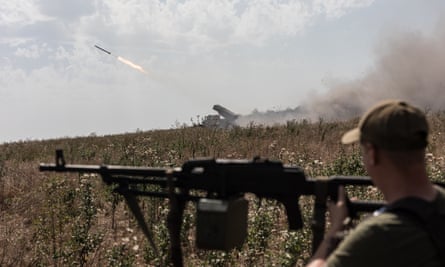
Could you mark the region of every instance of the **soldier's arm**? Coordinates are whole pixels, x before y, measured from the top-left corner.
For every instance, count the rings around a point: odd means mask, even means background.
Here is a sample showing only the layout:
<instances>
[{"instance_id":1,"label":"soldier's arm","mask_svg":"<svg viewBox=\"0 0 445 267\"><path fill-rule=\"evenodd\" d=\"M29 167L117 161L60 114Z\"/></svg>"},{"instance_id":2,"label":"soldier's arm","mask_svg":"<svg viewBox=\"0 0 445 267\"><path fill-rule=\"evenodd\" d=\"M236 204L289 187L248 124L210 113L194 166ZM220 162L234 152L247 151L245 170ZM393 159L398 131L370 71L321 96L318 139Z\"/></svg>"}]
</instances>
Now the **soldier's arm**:
<instances>
[{"instance_id":1,"label":"soldier's arm","mask_svg":"<svg viewBox=\"0 0 445 267\"><path fill-rule=\"evenodd\" d=\"M307 267L319 267L326 266L326 260L331 253L336 247L338 243L337 233L344 230L344 220L348 217L348 213L346 205L346 197L343 186L339 187L338 195L339 197L337 203L328 202L328 209L330 214L330 218L331 226L321 243L312 257Z\"/></svg>"}]
</instances>

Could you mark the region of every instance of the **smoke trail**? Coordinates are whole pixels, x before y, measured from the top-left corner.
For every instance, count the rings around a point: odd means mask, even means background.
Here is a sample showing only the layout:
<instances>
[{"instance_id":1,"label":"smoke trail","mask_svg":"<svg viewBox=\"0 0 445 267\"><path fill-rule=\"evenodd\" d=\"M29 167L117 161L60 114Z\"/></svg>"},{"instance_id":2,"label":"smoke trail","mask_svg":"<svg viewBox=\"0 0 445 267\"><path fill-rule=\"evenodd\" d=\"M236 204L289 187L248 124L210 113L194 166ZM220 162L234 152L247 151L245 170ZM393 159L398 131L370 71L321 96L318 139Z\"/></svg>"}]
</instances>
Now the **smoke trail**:
<instances>
[{"instance_id":1,"label":"smoke trail","mask_svg":"<svg viewBox=\"0 0 445 267\"><path fill-rule=\"evenodd\" d=\"M440 24L430 37L417 32L401 33L393 36L383 42L377 50L377 58L374 65L375 67L364 76L355 80L335 85L324 95L316 96L309 102L299 108L273 112L269 111L262 113L256 112L242 117L237 121L241 125L251 122L262 124L270 124L283 123L289 120L306 118L315 120L321 117L330 120L347 119L359 115L378 100L389 98L398 98L407 100L426 110L436 111L445 109L445 26L445 20Z\"/></svg>"}]
</instances>

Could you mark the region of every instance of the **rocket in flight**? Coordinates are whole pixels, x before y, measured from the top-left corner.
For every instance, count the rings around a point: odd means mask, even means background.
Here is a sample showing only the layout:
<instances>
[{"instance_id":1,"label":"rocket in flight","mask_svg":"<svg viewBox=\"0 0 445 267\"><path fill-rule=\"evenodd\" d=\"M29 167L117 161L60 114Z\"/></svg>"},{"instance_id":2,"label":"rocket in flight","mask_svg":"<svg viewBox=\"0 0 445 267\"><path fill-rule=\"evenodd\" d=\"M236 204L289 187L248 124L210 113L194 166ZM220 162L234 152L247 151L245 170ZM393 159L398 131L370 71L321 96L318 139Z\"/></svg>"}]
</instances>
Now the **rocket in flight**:
<instances>
[{"instance_id":1,"label":"rocket in flight","mask_svg":"<svg viewBox=\"0 0 445 267\"><path fill-rule=\"evenodd\" d=\"M113 55L115 57L121 62L145 74L147 74L147 72L140 66L134 63L129 60L122 57ZM103 52L108 54L111 55L111 52L97 45L94 45L94 47L102 51Z\"/></svg>"},{"instance_id":2,"label":"rocket in flight","mask_svg":"<svg viewBox=\"0 0 445 267\"><path fill-rule=\"evenodd\" d=\"M97 45L94 45L96 48L110 55L111 55L111 52L107 51L106 49L102 48Z\"/></svg>"}]
</instances>

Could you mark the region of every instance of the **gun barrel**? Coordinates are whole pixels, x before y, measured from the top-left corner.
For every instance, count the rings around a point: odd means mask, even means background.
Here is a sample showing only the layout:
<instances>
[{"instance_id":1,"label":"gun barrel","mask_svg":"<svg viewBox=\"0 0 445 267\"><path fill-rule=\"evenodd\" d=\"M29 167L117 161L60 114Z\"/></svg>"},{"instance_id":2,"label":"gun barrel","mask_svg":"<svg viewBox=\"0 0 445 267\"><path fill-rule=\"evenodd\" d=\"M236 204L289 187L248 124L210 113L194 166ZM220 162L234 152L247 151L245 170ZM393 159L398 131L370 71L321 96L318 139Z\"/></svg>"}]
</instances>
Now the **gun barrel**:
<instances>
[{"instance_id":1,"label":"gun barrel","mask_svg":"<svg viewBox=\"0 0 445 267\"><path fill-rule=\"evenodd\" d=\"M63 165L53 164L40 164L39 169L41 171L69 172L92 173L112 175L123 175L145 177L165 177L167 173L167 169L163 168L143 167L134 167L114 165L92 165L70 164Z\"/></svg>"},{"instance_id":2,"label":"gun barrel","mask_svg":"<svg viewBox=\"0 0 445 267\"><path fill-rule=\"evenodd\" d=\"M386 205L386 202L380 201L371 201L357 200L353 200L355 201L351 201L351 208L356 212L373 212L381 208Z\"/></svg>"},{"instance_id":3,"label":"gun barrel","mask_svg":"<svg viewBox=\"0 0 445 267\"><path fill-rule=\"evenodd\" d=\"M373 185L371 178L367 176L333 176L329 177L329 182L334 185L363 185L361 186L369 185Z\"/></svg>"}]
</instances>

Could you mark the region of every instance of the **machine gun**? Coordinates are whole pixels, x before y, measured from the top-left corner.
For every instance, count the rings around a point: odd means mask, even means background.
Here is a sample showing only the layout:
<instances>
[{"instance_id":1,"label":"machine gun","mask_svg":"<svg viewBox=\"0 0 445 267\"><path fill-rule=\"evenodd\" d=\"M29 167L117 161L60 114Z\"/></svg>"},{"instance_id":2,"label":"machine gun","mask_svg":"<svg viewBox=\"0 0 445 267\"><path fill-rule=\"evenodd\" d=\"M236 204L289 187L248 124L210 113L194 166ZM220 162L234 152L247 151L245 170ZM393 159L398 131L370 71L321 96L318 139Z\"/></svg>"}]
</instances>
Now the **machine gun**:
<instances>
[{"instance_id":1,"label":"machine gun","mask_svg":"<svg viewBox=\"0 0 445 267\"><path fill-rule=\"evenodd\" d=\"M53 164L40 164L40 171L70 172L83 173L98 173L106 184L115 185L115 191L123 196L142 230L157 254L152 235L147 225L135 196L145 196L169 198L170 209L167 220L170 238L171 260L174 266L183 266L182 253L180 243L180 231L183 212L187 201L197 202L196 237L196 243L199 248L208 249L227 250L243 245L247 232L247 211L248 203L244 196L245 193L252 193L261 198L275 199L284 205L287 215L289 230L297 230L303 228L303 221L298 202L301 196L315 196L315 201L312 225L313 233L312 250L316 249L323 238L325 227L326 200L330 198L336 200L339 185L366 186L373 185L369 177L353 176L338 176L323 178L310 178L305 176L303 169L296 167L285 166L279 161L257 158L252 160L196 159L187 161L179 168L163 168L141 167L109 165L88 165L66 164L62 150L56 150L56 158ZM372 211L382 206L384 202L346 201L351 214ZM149 187L140 187L147 184L154 185Z\"/></svg>"}]
</instances>

